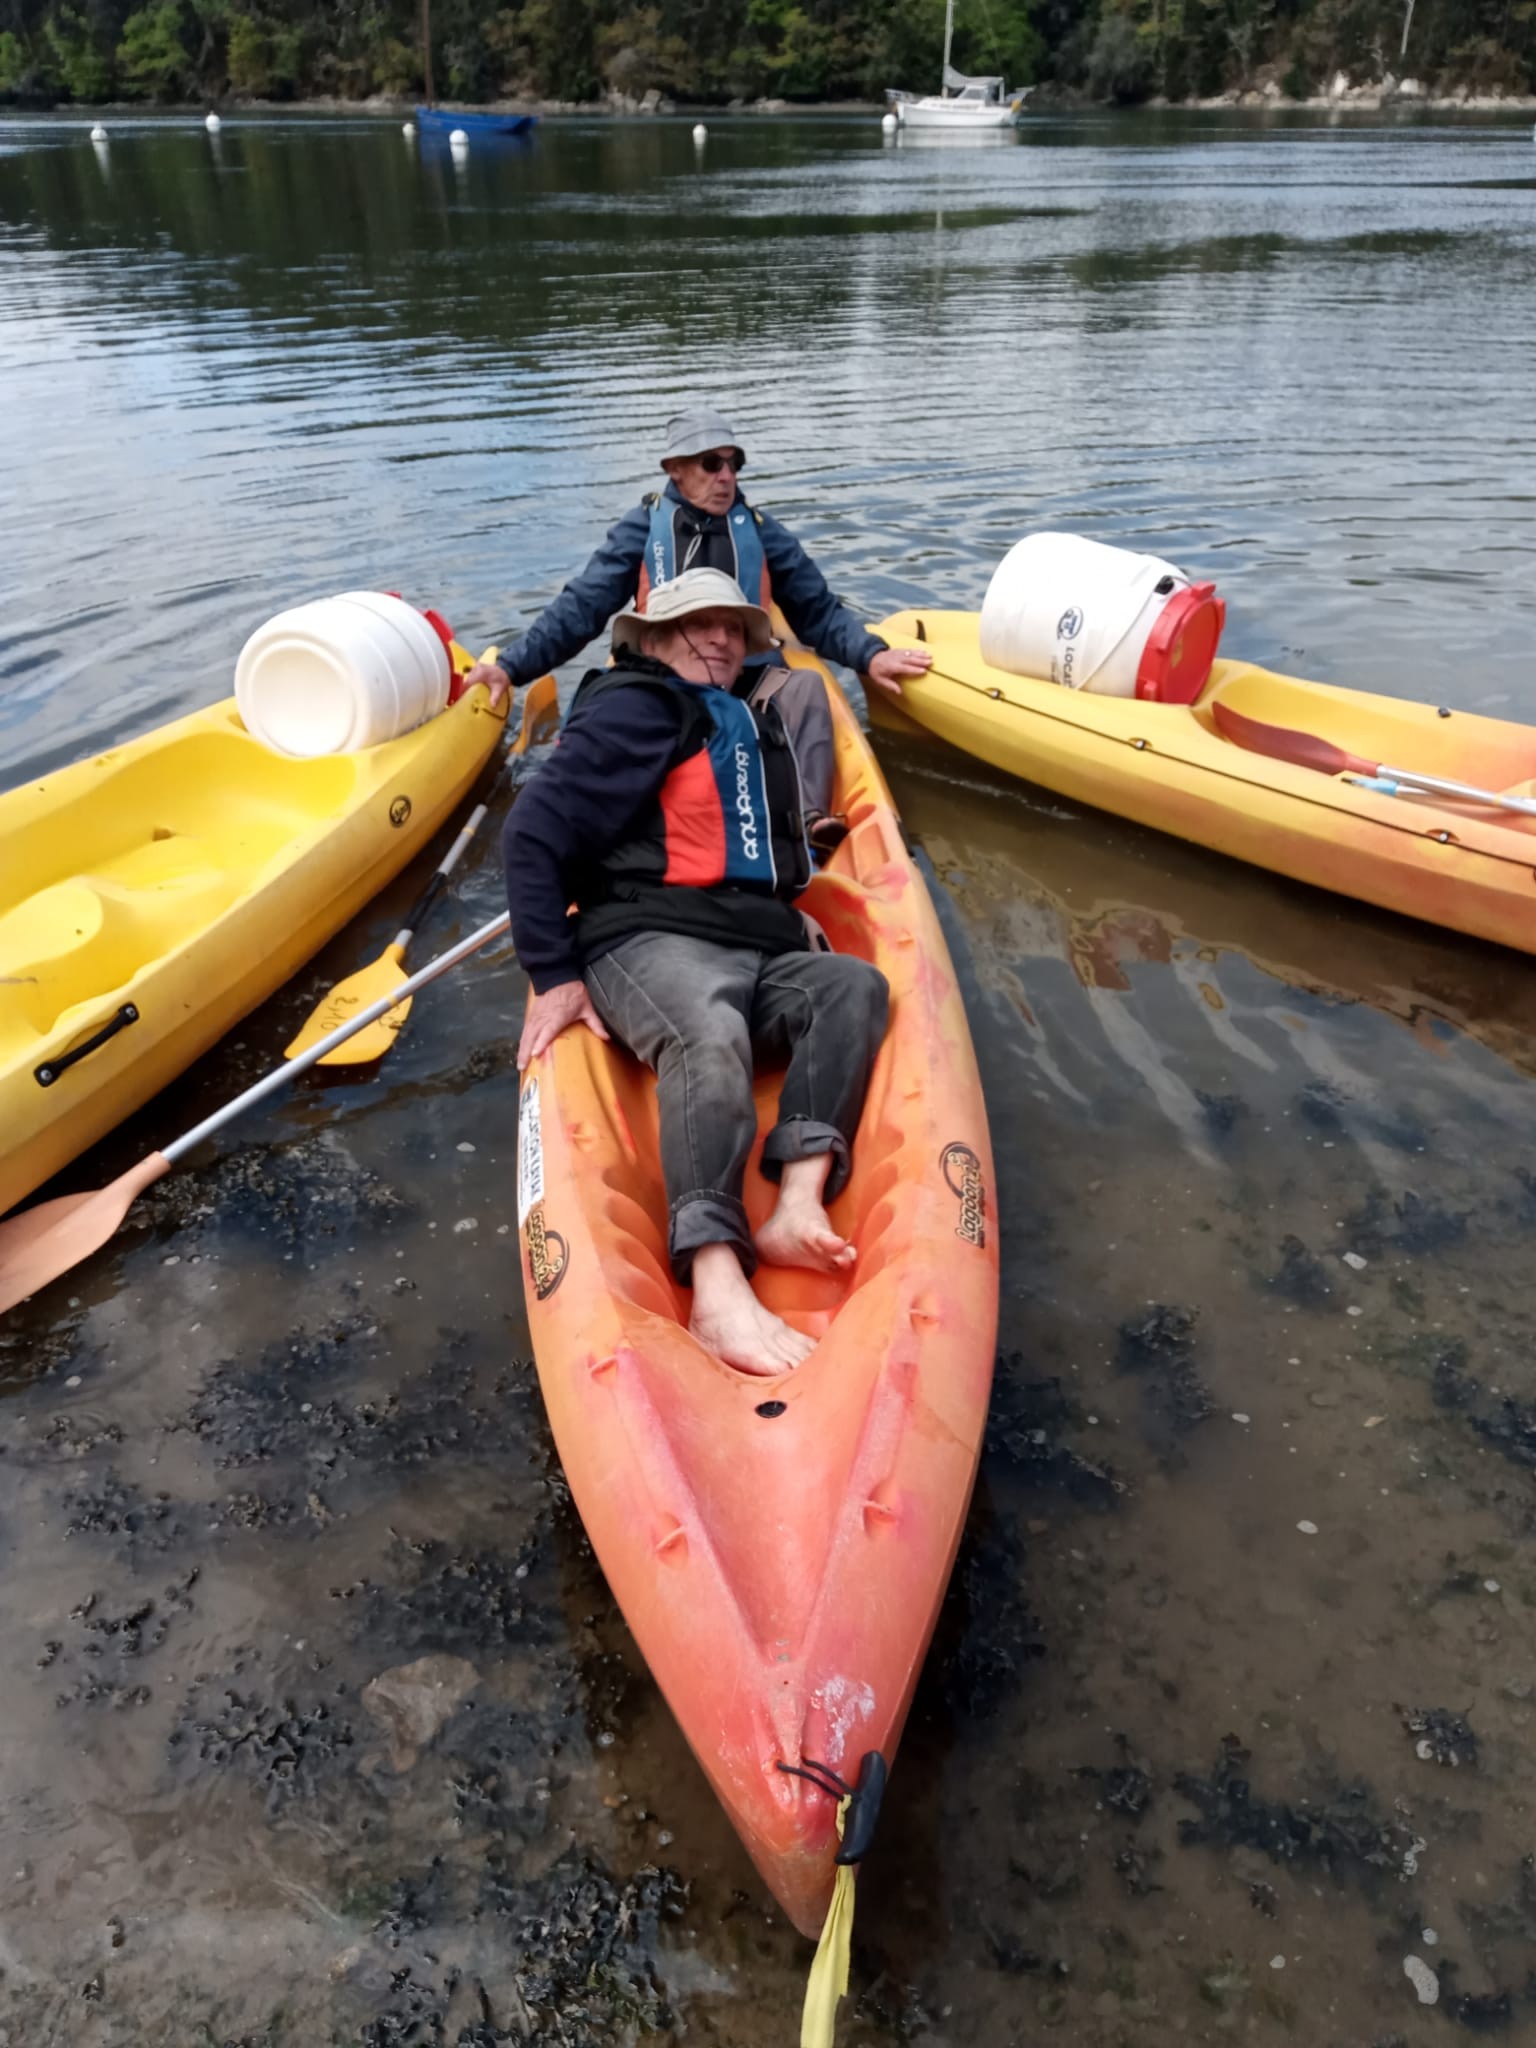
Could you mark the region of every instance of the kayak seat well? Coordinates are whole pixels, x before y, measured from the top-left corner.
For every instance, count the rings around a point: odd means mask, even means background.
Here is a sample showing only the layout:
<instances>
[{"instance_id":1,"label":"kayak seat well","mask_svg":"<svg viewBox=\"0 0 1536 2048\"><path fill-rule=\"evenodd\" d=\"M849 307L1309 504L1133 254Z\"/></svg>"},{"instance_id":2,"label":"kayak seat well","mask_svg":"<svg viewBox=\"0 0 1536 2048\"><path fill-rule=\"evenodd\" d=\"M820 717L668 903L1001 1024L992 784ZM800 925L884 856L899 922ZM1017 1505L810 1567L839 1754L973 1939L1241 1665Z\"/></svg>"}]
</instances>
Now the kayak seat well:
<instances>
[{"instance_id":1,"label":"kayak seat well","mask_svg":"<svg viewBox=\"0 0 1536 2048\"><path fill-rule=\"evenodd\" d=\"M602 1158L603 1213L610 1224L607 1283L637 1306L685 1326L692 1297L672 1279L666 1249L666 1197L654 1164L660 1156L657 1105L651 1077L639 1062L578 1034L576 1039L612 1141L589 1146L586 1133L571 1135ZM760 1267L755 1284L763 1303L805 1334L820 1339L849 1295L880 1269L879 1242L895 1215L896 1170L885 1163L902 1144L900 1120L887 1102L889 1055L884 1049L876 1064L855 1155L855 1177L829 1210L835 1227L860 1247L860 1262L852 1276ZM882 831L856 825L828 868L814 877L802 901L839 952L868 959L874 957L868 900L874 892L835 868L864 860L883 883L891 854ZM770 1061L759 1068L754 1085L759 1131L747 1171L744 1199L754 1231L766 1221L776 1199L777 1187L758 1170L763 1142L776 1121L783 1067Z\"/></svg>"},{"instance_id":2,"label":"kayak seat well","mask_svg":"<svg viewBox=\"0 0 1536 2048\"><path fill-rule=\"evenodd\" d=\"M178 840L166 843L174 858L163 861L125 856L102 873L71 878L34 894L0 919L0 976L13 999L0 1014L0 1049L8 1053L14 1028L24 1035L51 1032L76 1004L98 1008L140 971L217 917L239 892L241 876L198 858L194 844ZM141 857L157 854L160 847L139 849Z\"/></svg>"},{"instance_id":3,"label":"kayak seat well","mask_svg":"<svg viewBox=\"0 0 1536 2048\"><path fill-rule=\"evenodd\" d=\"M346 803L356 773L347 758L285 763L239 732L197 734L160 755L115 767L109 754L86 792L28 820L7 842L9 886L0 897L0 1054L24 1053L33 1036L51 1031L79 1004L82 1030L143 970L201 935L249 890L262 868L287 853Z\"/></svg>"}]
</instances>

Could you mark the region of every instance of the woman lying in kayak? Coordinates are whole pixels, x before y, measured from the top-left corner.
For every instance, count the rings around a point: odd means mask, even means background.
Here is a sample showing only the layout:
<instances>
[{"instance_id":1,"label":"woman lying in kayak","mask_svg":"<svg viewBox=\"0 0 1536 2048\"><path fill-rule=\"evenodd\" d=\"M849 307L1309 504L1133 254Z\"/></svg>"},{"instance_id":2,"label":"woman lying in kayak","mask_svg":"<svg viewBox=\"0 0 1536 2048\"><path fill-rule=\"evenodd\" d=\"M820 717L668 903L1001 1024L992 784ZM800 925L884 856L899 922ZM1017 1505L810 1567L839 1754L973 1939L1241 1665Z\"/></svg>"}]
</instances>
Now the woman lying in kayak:
<instances>
[{"instance_id":1,"label":"woman lying in kayak","mask_svg":"<svg viewBox=\"0 0 1536 2048\"><path fill-rule=\"evenodd\" d=\"M865 961L813 948L809 927L792 904L811 876L798 760L768 678L749 704L730 694L747 654L771 648L768 616L722 571L696 569L650 591L646 613L622 612L613 625L614 666L585 677L552 760L519 797L503 839L513 939L534 988L518 1051L521 1070L573 1024L619 1040L656 1073L672 1272L693 1290L691 1333L721 1361L748 1372L775 1374L802 1362L814 1344L759 1304L749 1280L759 1261L833 1272L851 1267L855 1250L833 1229L826 1207L848 1180L851 1145L888 1014L885 977ZM763 1145L762 1172L780 1185L777 1205L753 1240L741 1195L757 1125L752 1086L754 1050L788 1057L776 1124Z\"/></svg>"}]
</instances>

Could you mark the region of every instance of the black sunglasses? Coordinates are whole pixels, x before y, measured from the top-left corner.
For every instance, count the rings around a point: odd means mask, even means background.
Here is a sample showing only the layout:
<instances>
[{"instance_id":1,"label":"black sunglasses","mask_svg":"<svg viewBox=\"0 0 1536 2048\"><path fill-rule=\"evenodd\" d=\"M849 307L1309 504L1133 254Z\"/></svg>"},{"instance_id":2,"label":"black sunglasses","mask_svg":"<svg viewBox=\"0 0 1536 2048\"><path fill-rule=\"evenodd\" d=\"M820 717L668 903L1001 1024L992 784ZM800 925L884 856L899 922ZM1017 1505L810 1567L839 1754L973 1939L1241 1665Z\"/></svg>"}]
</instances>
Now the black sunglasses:
<instances>
[{"instance_id":1,"label":"black sunglasses","mask_svg":"<svg viewBox=\"0 0 1536 2048\"><path fill-rule=\"evenodd\" d=\"M722 455L715 451L709 451L699 455L696 459L706 474L715 475L728 466L734 473L740 473L745 464L745 457L740 451L732 450L728 455Z\"/></svg>"}]
</instances>

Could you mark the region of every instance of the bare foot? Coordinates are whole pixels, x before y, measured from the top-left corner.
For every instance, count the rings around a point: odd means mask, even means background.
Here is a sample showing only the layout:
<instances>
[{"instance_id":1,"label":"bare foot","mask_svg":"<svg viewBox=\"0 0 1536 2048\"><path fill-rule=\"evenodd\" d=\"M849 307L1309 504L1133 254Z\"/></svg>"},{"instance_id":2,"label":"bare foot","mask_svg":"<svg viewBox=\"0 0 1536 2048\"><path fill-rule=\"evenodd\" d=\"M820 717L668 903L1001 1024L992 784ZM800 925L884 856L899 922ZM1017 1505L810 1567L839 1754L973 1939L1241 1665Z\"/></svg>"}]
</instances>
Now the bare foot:
<instances>
[{"instance_id":1,"label":"bare foot","mask_svg":"<svg viewBox=\"0 0 1536 2048\"><path fill-rule=\"evenodd\" d=\"M805 1360L815 1348L814 1340L799 1333L757 1301L733 1248L723 1244L704 1246L695 1254L693 1270L694 1305L688 1328L696 1340L722 1363L747 1373L769 1377L781 1375Z\"/></svg>"},{"instance_id":2,"label":"bare foot","mask_svg":"<svg viewBox=\"0 0 1536 2048\"><path fill-rule=\"evenodd\" d=\"M856 1256L854 1247L834 1230L821 1200L832 1162L829 1152L787 1162L781 1170L779 1198L771 1215L754 1237L756 1248L763 1261L778 1266L828 1272L845 1272L853 1267Z\"/></svg>"},{"instance_id":3,"label":"bare foot","mask_svg":"<svg viewBox=\"0 0 1536 2048\"><path fill-rule=\"evenodd\" d=\"M855 1247L835 1231L825 1210L818 1201L789 1203L781 1199L770 1217L755 1235L754 1241L760 1257L771 1265L839 1273L851 1269L856 1259Z\"/></svg>"}]
</instances>

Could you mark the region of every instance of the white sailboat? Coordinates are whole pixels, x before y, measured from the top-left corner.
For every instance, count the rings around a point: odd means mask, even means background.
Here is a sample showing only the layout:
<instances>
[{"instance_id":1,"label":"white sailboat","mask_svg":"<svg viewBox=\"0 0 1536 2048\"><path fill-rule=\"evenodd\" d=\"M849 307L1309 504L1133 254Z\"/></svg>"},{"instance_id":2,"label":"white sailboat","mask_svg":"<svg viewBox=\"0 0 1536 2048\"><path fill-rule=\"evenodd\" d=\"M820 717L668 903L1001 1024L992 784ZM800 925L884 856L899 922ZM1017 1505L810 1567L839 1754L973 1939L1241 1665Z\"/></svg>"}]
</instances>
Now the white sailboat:
<instances>
[{"instance_id":1,"label":"white sailboat","mask_svg":"<svg viewBox=\"0 0 1536 2048\"><path fill-rule=\"evenodd\" d=\"M950 62L955 0L947 0L941 94L921 96L899 91L887 91L887 99L900 127L961 134L993 131L1013 126L1030 86L1008 93L1002 77L970 77L955 71Z\"/></svg>"}]
</instances>

